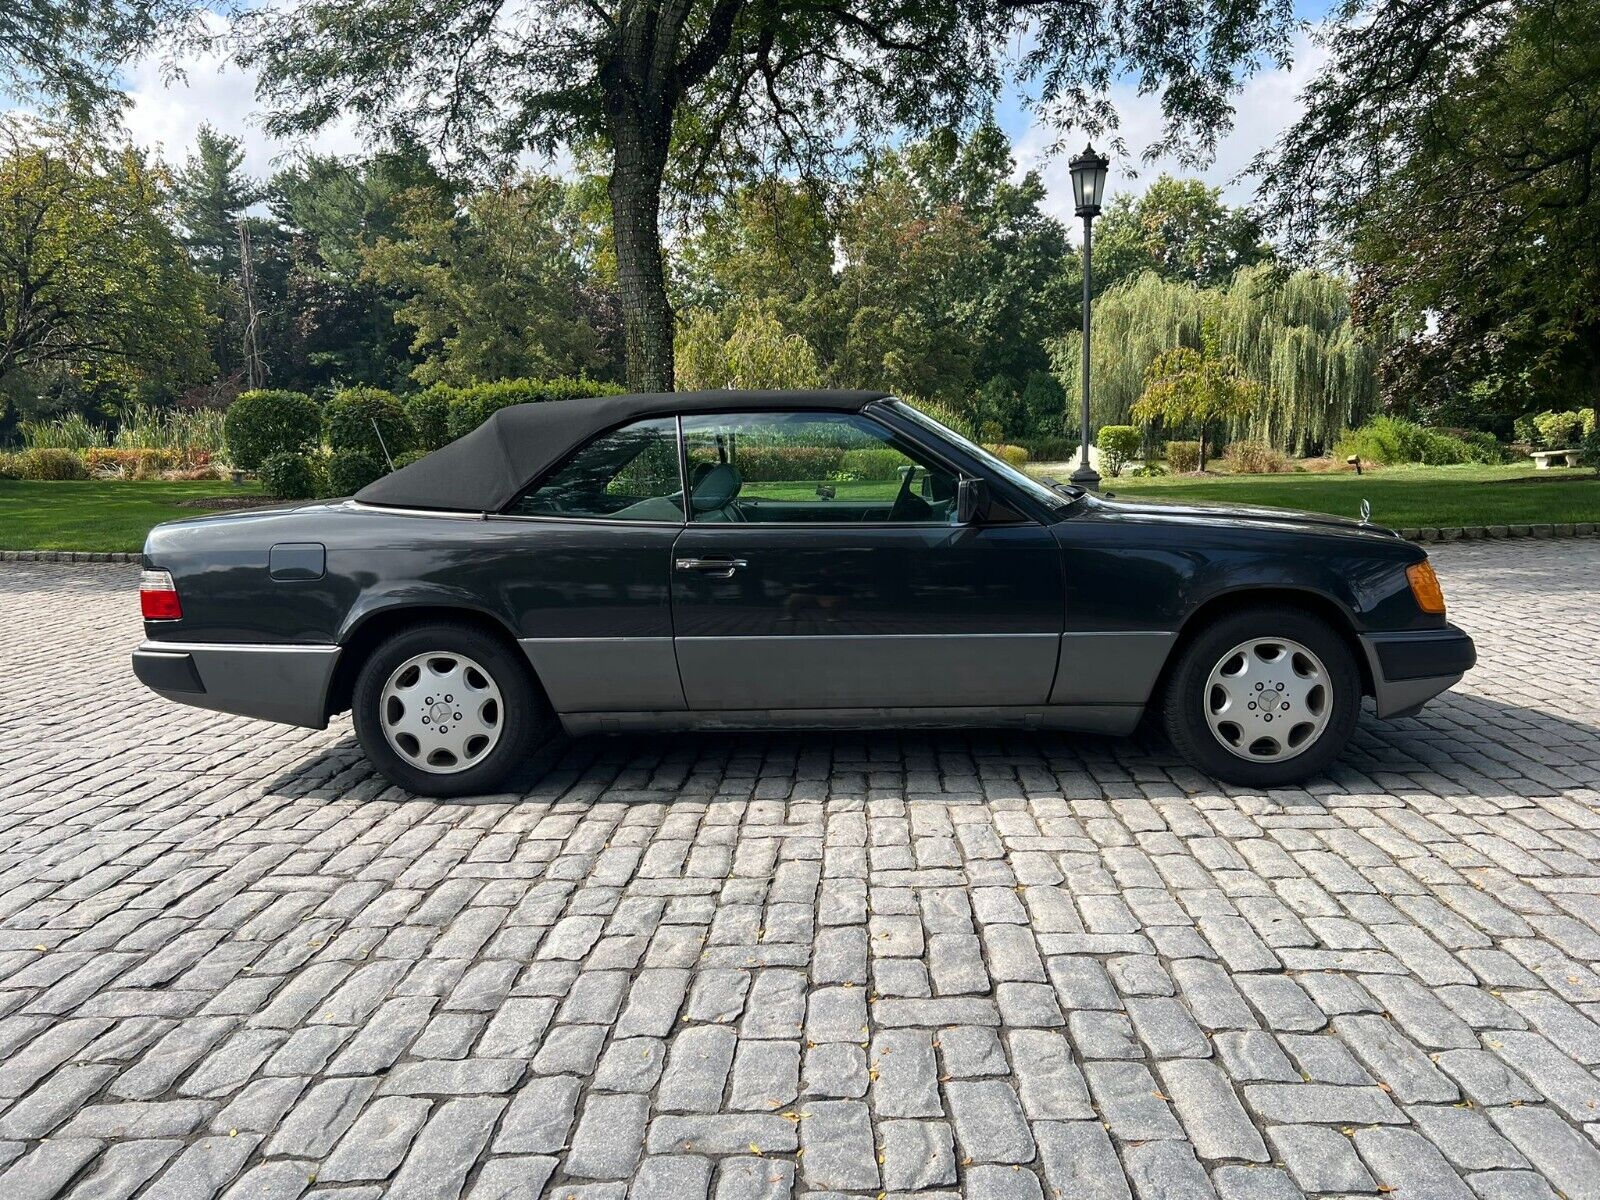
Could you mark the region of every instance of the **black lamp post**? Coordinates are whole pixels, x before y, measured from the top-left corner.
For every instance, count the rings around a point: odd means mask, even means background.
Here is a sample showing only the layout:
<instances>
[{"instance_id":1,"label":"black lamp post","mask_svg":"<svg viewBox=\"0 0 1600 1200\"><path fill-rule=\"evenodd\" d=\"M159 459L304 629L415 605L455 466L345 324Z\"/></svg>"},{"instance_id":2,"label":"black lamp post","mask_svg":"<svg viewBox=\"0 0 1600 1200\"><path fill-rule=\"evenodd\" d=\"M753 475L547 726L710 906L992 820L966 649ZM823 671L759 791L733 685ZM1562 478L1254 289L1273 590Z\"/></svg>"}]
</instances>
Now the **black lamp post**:
<instances>
[{"instance_id":1,"label":"black lamp post","mask_svg":"<svg viewBox=\"0 0 1600 1200\"><path fill-rule=\"evenodd\" d=\"M1102 478L1090 463L1089 448L1091 443L1090 384L1092 251L1092 220L1101 212L1109 161L1087 146L1084 152L1069 161L1077 215L1084 219L1083 255L1083 330L1081 348L1081 463L1070 476L1072 483L1097 491Z\"/></svg>"}]
</instances>

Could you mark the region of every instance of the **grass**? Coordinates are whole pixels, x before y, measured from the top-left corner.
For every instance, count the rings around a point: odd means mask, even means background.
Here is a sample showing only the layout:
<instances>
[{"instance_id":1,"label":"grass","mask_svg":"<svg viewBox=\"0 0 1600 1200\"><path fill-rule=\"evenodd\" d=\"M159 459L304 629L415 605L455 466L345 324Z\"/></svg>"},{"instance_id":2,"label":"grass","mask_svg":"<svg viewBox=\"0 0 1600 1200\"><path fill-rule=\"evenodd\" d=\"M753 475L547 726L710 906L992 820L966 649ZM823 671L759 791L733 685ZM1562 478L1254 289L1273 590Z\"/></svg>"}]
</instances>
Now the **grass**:
<instances>
[{"instance_id":1,"label":"grass","mask_svg":"<svg viewBox=\"0 0 1600 1200\"><path fill-rule=\"evenodd\" d=\"M140 551L149 528L163 521L206 515L204 509L178 507L177 500L259 493L258 485L237 487L221 480L193 482L64 481L60 482L0 481L0 549L107 551Z\"/></svg>"},{"instance_id":2,"label":"grass","mask_svg":"<svg viewBox=\"0 0 1600 1200\"><path fill-rule=\"evenodd\" d=\"M1220 475L1105 478L1101 488L1123 498L1262 505L1356 517L1363 497L1371 502L1373 523L1408 528L1555 523L1600 522L1600 482L1593 471L1574 469L1535 470L1530 466L1465 466L1449 467L1399 467L1369 470L1363 476L1348 473L1235 476Z\"/></svg>"}]
</instances>

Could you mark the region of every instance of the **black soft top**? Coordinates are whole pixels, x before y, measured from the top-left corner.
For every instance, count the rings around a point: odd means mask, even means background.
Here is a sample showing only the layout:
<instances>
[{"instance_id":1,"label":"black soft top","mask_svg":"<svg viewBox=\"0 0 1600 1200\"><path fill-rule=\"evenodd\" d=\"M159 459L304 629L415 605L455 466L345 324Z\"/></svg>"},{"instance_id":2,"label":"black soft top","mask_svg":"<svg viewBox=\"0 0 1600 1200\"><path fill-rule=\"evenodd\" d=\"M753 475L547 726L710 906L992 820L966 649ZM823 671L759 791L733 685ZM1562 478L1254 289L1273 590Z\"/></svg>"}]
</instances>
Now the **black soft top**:
<instances>
[{"instance_id":1,"label":"black soft top","mask_svg":"<svg viewBox=\"0 0 1600 1200\"><path fill-rule=\"evenodd\" d=\"M858 411L874 401L888 398L888 393L850 390L781 391L711 391L622 395L521 404L498 410L475 430L424 457L381 478L356 493L355 500L371 505L472 512L497 512L511 502L525 486L599 434L640 418L681 414L796 409Z\"/></svg>"}]
</instances>

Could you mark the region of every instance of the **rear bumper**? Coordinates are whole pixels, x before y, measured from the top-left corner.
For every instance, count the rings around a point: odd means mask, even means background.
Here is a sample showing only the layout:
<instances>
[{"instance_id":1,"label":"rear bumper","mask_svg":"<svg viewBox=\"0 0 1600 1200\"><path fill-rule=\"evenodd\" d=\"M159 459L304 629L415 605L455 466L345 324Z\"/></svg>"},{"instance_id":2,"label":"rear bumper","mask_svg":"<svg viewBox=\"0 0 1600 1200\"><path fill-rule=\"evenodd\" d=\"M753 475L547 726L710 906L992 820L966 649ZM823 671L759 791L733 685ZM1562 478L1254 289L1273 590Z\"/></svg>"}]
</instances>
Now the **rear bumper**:
<instances>
[{"instance_id":1,"label":"rear bumper","mask_svg":"<svg viewBox=\"0 0 1600 1200\"><path fill-rule=\"evenodd\" d=\"M1467 634L1452 625L1442 630L1364 634L1361 638L1373 679L1377 713L1380 719L1413 715L1428 701L1455 684L1476 662L1475 646Z\"/></svg>"},{"instance_id":2,"label":"rear bumper","mask_svg":"<svg viewBox=\"0 0 1600 1200\"><path fill-rule=\"evenodd\" d=\"M327 725L326 704L328 689L340 650L336 645L277 645L146 642L132 653L133 672L142 683L165 698L196 707L311 728L323 728Z\"/></svg>"}]
</instances>

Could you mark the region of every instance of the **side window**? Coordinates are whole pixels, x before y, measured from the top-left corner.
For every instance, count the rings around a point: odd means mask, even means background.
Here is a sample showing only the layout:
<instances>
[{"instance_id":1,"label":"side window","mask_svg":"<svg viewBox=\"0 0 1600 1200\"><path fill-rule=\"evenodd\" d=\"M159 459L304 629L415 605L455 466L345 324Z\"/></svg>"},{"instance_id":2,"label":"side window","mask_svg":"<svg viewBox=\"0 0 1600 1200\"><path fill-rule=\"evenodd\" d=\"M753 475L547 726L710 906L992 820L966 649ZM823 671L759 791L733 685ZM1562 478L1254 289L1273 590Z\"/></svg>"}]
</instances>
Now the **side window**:
<instances>
[{"instance_id":1,"label":"side window","mask_svg":"<svg viewBox=\"0 0 1600 1200\"><path fill-rule=\"evenodd\" d=\"M681 485L675 419L663 418L636 423L597 437L572 455L567 461L529 488L506 511L513 516L559 516L671 522L682 522Z\"/></svg>"},{"instance_id":2,"label":"side window","mask_svg":"<svg viewBox=\"0 0 1600 1200\"><path fill-rule=\"evenodd\" d=\"M856 414L791 412L683 417L692 517L695 522L911 523L952 525L956 519L956 476L946 468L922 460L918 450L878 424Z\"/></svg>"}]
</instances>

